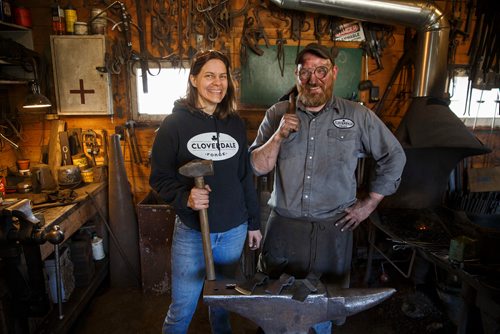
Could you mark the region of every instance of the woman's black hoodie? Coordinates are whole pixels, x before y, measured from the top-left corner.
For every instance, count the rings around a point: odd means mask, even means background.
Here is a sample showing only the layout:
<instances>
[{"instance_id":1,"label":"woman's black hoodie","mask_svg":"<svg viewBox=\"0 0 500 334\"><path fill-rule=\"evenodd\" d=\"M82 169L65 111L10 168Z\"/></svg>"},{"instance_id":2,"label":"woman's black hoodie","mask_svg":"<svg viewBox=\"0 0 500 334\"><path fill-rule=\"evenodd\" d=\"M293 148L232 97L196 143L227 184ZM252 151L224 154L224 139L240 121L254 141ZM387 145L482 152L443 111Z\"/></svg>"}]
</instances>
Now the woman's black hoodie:
<instances>
[{"instance_id":1,"label":"woman's black hoodie","mask_svg":"<svg viewBox=\"0 0 500 334\"><path fill-rule=\"evenodd\" d=\"M210 232L224 232L241 224L248 220L250 230L256 230L260 229L259 205L255 188L253 182L253 175L249 160L245 126L240 116L230 116L222 120L218 119L199 110L189 111L184 105L177 101L171 114L164 119L156 135L152 150L150 184L165 201L173 205L182 222L193 229L200 230L199 213L186 206L190 190L194 185L194 179L182 176L178 171L179 167L195 159L213 160L214 170L214 176L205 176L205 183L210 186L209 204L208 213Z\"/></svg>"}]
</instances>

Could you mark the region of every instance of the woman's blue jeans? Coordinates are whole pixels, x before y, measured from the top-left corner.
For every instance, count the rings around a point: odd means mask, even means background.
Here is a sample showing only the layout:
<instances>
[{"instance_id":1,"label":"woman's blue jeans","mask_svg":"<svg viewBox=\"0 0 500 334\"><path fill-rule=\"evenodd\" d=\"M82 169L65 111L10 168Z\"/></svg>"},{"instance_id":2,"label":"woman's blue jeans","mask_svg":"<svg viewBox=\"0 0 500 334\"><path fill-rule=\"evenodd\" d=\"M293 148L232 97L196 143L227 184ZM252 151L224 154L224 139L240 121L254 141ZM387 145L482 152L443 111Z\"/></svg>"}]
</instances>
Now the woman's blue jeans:
<instances>
[{"instance_id":1,"label":"woman's blue jeans","mask_svg":"<svg viewBox=\"0 0 500 334\"><path fill-rule=\"evenodd\" d=\"M190 228L183 224L177 216L175 223L171 253L171 268L172 272L171 293L172 300L163 325L163 333L176 334L182 334L187 333L190 322L195 312L205 279L205 263L202 244L201 232ZM246 238L248 226L246 223L228 231L220 233L211 233L210 236L216 275L217 280L222 279L234 279L236 271ZM231 333L228 312L218 307L209 307L209 318L213 334Z\"/></svg>"}]
</instances>

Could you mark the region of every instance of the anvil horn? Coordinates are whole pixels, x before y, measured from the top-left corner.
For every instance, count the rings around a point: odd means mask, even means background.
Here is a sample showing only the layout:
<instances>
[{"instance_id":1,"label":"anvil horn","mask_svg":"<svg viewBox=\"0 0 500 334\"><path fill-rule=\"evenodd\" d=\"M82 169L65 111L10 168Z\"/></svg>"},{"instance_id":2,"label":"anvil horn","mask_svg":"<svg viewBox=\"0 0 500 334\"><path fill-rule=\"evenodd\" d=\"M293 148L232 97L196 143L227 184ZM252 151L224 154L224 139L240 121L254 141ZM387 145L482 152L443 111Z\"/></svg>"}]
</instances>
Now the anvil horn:
<instances>
[{"instance_id":1,"label":"anvil horn","mask_svg":"<svg viewBox=\"0 0 500 334\"><path fill-rule=\"evenodd\" d=\"M360 289L356 288L344 289L338 289L327 286L328 304L328 316L330 320L340 319L357 314L358 313L369 309L379 304L387 299L397 291L392 288L366 288Z\"/></svg>"}]
</instances>

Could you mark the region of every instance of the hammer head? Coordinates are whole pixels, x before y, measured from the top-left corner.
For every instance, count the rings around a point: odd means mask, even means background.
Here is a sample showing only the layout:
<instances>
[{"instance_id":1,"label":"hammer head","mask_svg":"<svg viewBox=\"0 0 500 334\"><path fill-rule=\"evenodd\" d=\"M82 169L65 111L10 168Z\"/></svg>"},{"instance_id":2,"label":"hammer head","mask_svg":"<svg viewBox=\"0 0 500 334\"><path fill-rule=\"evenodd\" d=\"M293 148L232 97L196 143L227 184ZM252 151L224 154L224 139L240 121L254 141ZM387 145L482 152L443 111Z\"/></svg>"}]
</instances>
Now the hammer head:
<instances>
[{"instance_id":1,"label":"hammer head","mask_svg":"<svg viewBox=\"0 0 500 334\"><path fill-rule=\"evenodd\" d=\"M213 164L213 160L205 160L197 159L189 162L179 168L179 173L184 176L194 178L198 177L214 175Z\"/></svg>"}]
</instances>

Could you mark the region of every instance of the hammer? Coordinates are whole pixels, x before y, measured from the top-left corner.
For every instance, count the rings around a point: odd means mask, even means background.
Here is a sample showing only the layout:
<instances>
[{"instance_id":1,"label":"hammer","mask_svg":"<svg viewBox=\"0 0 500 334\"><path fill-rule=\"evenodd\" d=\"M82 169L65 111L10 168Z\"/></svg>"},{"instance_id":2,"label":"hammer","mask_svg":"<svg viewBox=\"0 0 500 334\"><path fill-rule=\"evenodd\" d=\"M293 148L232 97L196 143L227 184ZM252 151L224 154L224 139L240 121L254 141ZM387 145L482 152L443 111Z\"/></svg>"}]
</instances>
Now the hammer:
<instances>
[{"instance_id":1,"label":"hammer","mask_svg":"<svg viewBox=\"0 0 500 334\"><path fill-rule=\"evenodd\" d=\"M213 160L194 160L187 163L179 168L179 173L184 176L194 178L195 187L202 189L205 187L204 176L212 175L214 174L213 167ZM206 267L206 272L207 280L211 281L215 280L215 273L212 250L211 249L211 244L207 209L201 209L199 213L200 224L202 237L203 249Z\"/></svg>"}]
</instances>

